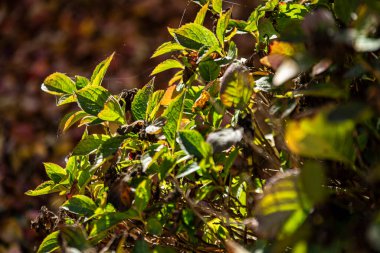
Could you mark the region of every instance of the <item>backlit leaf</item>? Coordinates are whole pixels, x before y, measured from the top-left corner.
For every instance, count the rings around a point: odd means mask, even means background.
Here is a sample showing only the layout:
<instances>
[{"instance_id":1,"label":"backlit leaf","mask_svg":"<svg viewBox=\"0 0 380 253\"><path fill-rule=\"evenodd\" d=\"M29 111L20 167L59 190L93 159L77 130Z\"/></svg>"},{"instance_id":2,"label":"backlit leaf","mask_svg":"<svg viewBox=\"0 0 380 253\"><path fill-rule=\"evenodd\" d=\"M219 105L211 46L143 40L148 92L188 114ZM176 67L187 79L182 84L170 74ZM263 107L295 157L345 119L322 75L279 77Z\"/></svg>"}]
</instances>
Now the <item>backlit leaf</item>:
<instances>
[{"instance_id":1,"label":"backlit leaf","mask_svg":"<svg viewBox=\"0 0 380 253\"><path fill-rule=\"evenodd\" d=\"M163 98L165 91L163 90L157 90L150 96L148 104L147 112L148 118L148 122L149 122L154 119L157 112L160 108L160 103L162 98Z\"/></svg>"},{"instance_id":2,"label":"backlit leaf","mask_svg":"<svg viewBox=\"0 0 380 253\"><path fill-rule=\"evenodd\" d=\"M103 143L109 139L110 139L110 136L106 135L96 134L92 135L89 135L80 141L74 149L72 155L74 156L83 155L87 155L97 150Z\"/></svg>"},{"instance_id":3,"label":"backlit leaf","mask_svg":"<svg viewBox=\"0 0 380 253\"><path fill-rule=\"evenodd\" d=\"M249 74L248 69L239 63L232 63L227 69L221 79L221 94L220 96L223 103L226 107L233 107L241 109L248 103L253 91L254 78Z\"/></svg>"},{"instance_id":4,"label":"backlit leaf","mask_svg":"<svg viewBox=\"0 0 380 253\"><path fill-rule=\"evenodd\" d=\"M184 47L179 44L175 42L166 42L159 46L151 57L152 58L168 53L176 51L181 51L185 49L185 47Z\"/></svg>"},{"instance_id":5,"label":"backlit leaf","mask_svg":"<svg viewBox=\"0 0 380 253\"><path fill-rule=\"evenodd\" d=\"M100 86L102 82L108 68L112 60L115 53L111 53L113 54L107 58L99 64L96 67L91 77L91 85L98 86Z\"/></svg>"},{"instance_id":6,"label":"backlit leaf","mask_svg":"<svg viewBox=\"0 0 380 253\"><path fill-rule=\"evenodd\" d=\"M32 190L28 190L25 194L29 196L35 196L44 195L52 193L58 192L64 189L65 188L59 187L57 187L55 182L51 180L47 181L46 181L37 186L36 189Z\"/></svg>"},{"instance_id":7,"label":"backlit leaf","mask_svg":"<svg viewBox=\"0 0 380 253\"><path fill-rule=\"evenodd\" d=\"M112 96L110 96L107 101L104 105L104 108L98 113L98 117L101 119L106 121L117 122L121 124L125 124L126 122L125 116L125 112L122 108L119 102Z\"/></svg>"},{"instance_id":8,"label":"backlit leaf","mask_svg":"<svg viewBox=\"0 0 380 253\"><path fill-rule=\"evenodd\" d=\"M75 83L76 87L78 90L83 88L90 84L90 80L87 78L82 76L76 75L75 78Z\"/></svg>"},{"instance_id":9,"label":"backlit leaf","mask_svg":"<svg viewBox=\"0 0 380 253\"><path fill-rule=\"evenodd\" d=\"M138 91L133 100L131 105L131 109L134 120L146 120L146 119L148 115L147 114L148 102L153 91L154 85L154 77L152 80L141 89Z\"/></svg>"},{"instance_id":10,"label":"backlit leaf","mask_svg":"<svg viewBox=\"0 0 380 253\"><path fill-rule=\"evenodd\" d=\"M184 100L185 98L185 93L183 92L178 96L169 104L168 108L164 111L163 116L167 118L167 122L163 128L163 132L167 140L167 141L173 149L175 145L176 133L179 129L180 124L182 117Z\"/></svg>"},{"instance_id":11,"label":"backlit leaf","mask_svg":"<svg viewBox=\"0 0 380 253\"><path fill-rule=\"evenodd\" d=\"M218 47L219 45L218 41L214 34L209 30L201 25L192 23L189 23L177 29L170 29L171 33L177 42L181 45L187 48L197 50L204 46L214 47Z\"/></svg>"},{"instance_id":12,"label":"backlit leaf","mask_svg":"<svg viewBox=\"0 0 380 253\"><path fill-rule=\"evenodd\" d=\"M231 15L231 10L226 11L226 12L221 14L219 19L218 20L216 30L216 35L219 41L222 46L223 49L224 47L224 38L225 32L229 23L229 22Z\"/></svg>"},{"instance_id":13,"label":"backlit leaf","mask_svg":"<svg viewBox=\"0 0 380 253\"><path fill-rule=\"evenodd\" d=\"M222 0L212 0L212 5L213 11L214 9L217 13L221 13L222 11Z\"/></svg>"},{"instance_id":14,"label":"backlit leaf","mask_svg":"<svg viewBox=\"0 0 380 253\"><path fill-rule=\"evenodd\" d=\"M206 157L207 155L207 150L202 149L202 146L205 141L203 137L198 131L192 130L183 130L178 132L178 134L180 142L181 147L189 154L194 156L200 159Z\"/></svg>"},{"instance_id":15,"label":"backlit leaf","mask_svg":"<svg viewBox=\"0 0 380 253\"><path fill-rule=\"evenodd\" d=\"M217 78L220 72L220 66L212 60L208 60L210 61L206 61L200 62L199 67L199 71L202 78L207 82L214 80Z\"/></svg>"},{"instance_id":16,"label":"backlit leaf","mask_svg":"<svg viewBox=\"0 0 380 253\"><path fill-rule=\"evenodd\" d=\"M150 193L151 187L151 181L148 179L144 179L137 187L135 193L135 197L134 206L137 208L135 209L141 213L147 206L149 202L151 195L151 191Z\"/></svg>"},{"instance_id":17,"label":"backlit leaf","mask_svg":"<svg viewBox=\"0 0 380 253\"><path fill-rule=\"evenodd\" d=\"M37 253L45 253L52 252L58 249L59 247L59 243L58 239L60 231L56 231L54 232L53 232L44 238L37 251Z\"/></svg>"},{"instance_id":18,"label":"backlit leaf","mask_svg":"<svg viewBox=\"0 0 380 253\"><path fill-rule=\"evenodd\" d=\"M92 115L97 116L99 112L103 110L104 105L108 99L110 95L110 93L104 88L100 86L88 86L76 92L77 98L78 103L81 109L87 113Z\"/></svg>"},{"instance_id":19,"label":"backlit leaf","mask_svg":"<svg viewBox=\"0 0 380 253\"><path fill-rule=\"evenodd\" d=\"M299 178L299 172L295 170L290 170L285 173L278 174L271 179L271 181L266 184L261 199L258 201L254 211L255 217L258 223L256 230L263 238L273 238L279 235L287 222L289 222L292 216L297 213L301 214L300 221L303 222L311 208L310 203L300 190L301 185ZM297 227L293 227L295 230Z\"/></svg>"},{"instance_id":20,"label":"backlit leaf","mask_svg":"<svg viewBox=\"0 0 380 253\"><path fill-rule=\"evenodd\" d=\"M62 208L70 212L83 216L89 217L93 215L95 210L96 210L97 206L94 201L90 198L84 195L76 195L67 200L64 204L63 202Z\"/></svg>"},{"instance_id":21,"label":"backlit leaf","mask_svg":"<svg viewBox=\"0 0 380 253\"><path fill-rule=\"evenodd\" d=\"M202 6L202 7L198 12L194 21L195 25L196 24L202 25L203 23L208 10L209 2L208 2Z\"/></svg>"},{"instance_id":22,"label":"backlit leaf","mask_svg":"<svg viewBox=\"0 0 380 253\"><path fill-rule=\"evenodd\" d=\"M55 95L73 94L76 90L76 87L74 82L67 76L65 74L56 72L50 75L45 79L43 85L42 83L41 89L46 92Z\"/></svg>"},{"instance_id":23,"label":"backlit leaf","mask_svg":"<svg viewBox=\"0 0 380 253\"><path fill-rule=\"evenodd\" d=\"M99 220L96 221L93 225L93 227L90 233L90 237L93 237L111 228L126 219L134 219L138 218L138 214L132 209L130 209L126 212L108 213L101 216Z\"/></svg>"},{"instance_id":24,"label":"backlit leaf","mask_svg":"<svg viewBox=\"0 0 380 253\"><path fill-rule=\"evenodd\" d=\"M169 59L167 60L166 60L157 65L150 75L155 75L164 71L171 69L184 69L184 66L178 61L173 59Z\"/></svg>"},{"instance_id":25,"label":"backlit leaf","mask_svg":"<svg viewBox=\"0 0 380 253\"><path fill-rule=\"evenodd\" d=\"M63 179L64 179L67 173L66 172L62 167L56 164L52 163L44 163L44 165L46 173L50 179L54 181L54 183L58 183Z\"/></svg>"},{"instance_id":26,"label":"backlit leaf","mask_svg":"<svg viewBox=\"0 0 380 253\"><path fill-rule=\"evenodd\" d=\"M286 130L286 141L288 146L291 151L297 154L308 157L326 159L330 159L349 163L354 161L354 151L353 138L352 136L355 122L348 120L341 122L335 123L328 121L324 112L321 112L310 118L305 118L298 121L290 121Z\"/></svg>"}]
</instances>

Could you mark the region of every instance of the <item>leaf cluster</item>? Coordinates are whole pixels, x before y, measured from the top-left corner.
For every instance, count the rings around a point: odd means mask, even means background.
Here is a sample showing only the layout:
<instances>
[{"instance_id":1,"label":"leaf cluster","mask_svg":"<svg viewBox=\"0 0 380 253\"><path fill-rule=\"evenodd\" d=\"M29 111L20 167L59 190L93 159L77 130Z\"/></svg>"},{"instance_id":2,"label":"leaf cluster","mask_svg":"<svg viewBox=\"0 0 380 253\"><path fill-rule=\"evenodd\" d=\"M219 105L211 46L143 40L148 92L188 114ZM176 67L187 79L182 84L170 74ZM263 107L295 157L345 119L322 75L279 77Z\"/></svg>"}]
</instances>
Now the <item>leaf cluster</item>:
<instances>
[{"instance_id":1,"label":"leaf cluster","mask_svg":"<svg viewBox=\"0 0 380 253\"><path fill-rule=\"evenodd\" d=\"M68 157L65 167L45 162L46 172L50 179L25 194L33 196L55 193L67 196L61 208L66 215L40 245L39 253L72 248L85 252L110 251L123 252L131 248L135 252L219 252L226 249L232 252L337 251L379 250L379 161L380 70L379 5L377 1L289 1L267 0L253 10L247 20L233 20L233 9L224 9L222 0L196 1L200 9L193 22L168 31L173 39L159 46L152 57L170 54L171 58L163 61L151 72L152 77L170 69L176 69L165 90L156 90L154 77L141 89L112 94L100 85L112 60L113 54L98 65L89 79L81 76L70 77L62 73L54 73L45 79L42 90L58 97L57 106L75 102L80 109L67 114L60 123L60 131L66 131L76 124L85 128L82 138ZM235 40L239 35L251 39L254 53L249 59L240 57ZM203 25L209 14L216 19L214 29ZM366 238L356 238L357 230L364 232Z\"/></svg>"}]
</instances>

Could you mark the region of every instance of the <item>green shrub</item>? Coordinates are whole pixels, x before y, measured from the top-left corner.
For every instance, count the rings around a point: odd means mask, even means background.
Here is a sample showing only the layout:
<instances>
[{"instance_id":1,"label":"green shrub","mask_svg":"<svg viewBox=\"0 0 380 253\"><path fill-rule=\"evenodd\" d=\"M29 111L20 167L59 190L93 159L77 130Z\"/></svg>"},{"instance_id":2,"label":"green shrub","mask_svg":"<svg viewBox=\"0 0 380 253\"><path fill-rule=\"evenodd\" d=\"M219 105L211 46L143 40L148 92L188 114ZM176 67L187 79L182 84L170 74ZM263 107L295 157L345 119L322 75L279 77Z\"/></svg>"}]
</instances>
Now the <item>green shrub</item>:
<instances>
[{"instance_id":1,"label":"green shrub","mask_svg":"<svg viewBox=\"0 0 380 253\"><path fill-rule=\"evenodd\" d=\"M40 246L38 252L77 250L85 252L109 251L160 252L182 251L195 252L275 252L291 251L298 252L363 252L380 250L379 188L380 176L380 89L379 85L380 75L380 2L373 0L265 1L254 10L246 21L233 19L233 9L224 10L221 0L195 1L201 8L193 22L168 31L174 40L162 44L151 57L170 54L170 58L159 64L152 72L153 76L170 69L177 69L166 90L156 90L154 78L142 88L124 91L115 95L100 85L114 55L99 63L90 78L54 73L45 79L41 90L58 97L57 107L76 102L79 108L63 117L59 127L63 133L74 125L85 126L82 138L68 157L65 168L52 163L44 163L49 180L25 194L32 196L54 193L67 196L57 215L50 213L51 225L45 229L49 233ZM238 35L250 40L255 53L248 59L241 58L234 40ZM207 13L217 17L214 28L208 28L203 25Z\"/></svg>"}]
</instances>

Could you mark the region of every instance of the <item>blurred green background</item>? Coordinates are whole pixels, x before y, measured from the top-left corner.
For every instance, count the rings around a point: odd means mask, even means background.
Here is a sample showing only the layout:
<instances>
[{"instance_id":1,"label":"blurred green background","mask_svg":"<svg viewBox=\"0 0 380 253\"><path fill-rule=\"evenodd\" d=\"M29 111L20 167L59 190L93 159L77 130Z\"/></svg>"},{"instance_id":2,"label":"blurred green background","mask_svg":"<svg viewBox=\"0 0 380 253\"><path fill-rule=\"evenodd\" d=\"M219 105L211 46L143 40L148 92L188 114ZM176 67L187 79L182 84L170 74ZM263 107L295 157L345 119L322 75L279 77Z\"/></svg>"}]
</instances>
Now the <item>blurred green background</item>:
<instances>
[{"instance_id":1,"label":"blurred green background","mask_svg":"<svg viewBox=\"0 0 380 253\"><path fill-rule=\"evenodd\" d=\"M164 42L171 40L166 27L178 27L181 22L182 13L186 10L182 23L191 22L195 17L198 6L186 0L76 0L65 1L48 0L1 0L0 5L0 252L33 252L44 237L30 228L30 221L38 217L40 206L45 205L54 210L62 199L41 197L33 198L26 196L24 192L35 187L46 179L42 163L47 161L63 164L65 156L69 154L76 142L80 139L83 129L72 130L62 135L56 131L61 117L72 108L68 106L56 108L54 99L40 91L40 86L46 76L57 71L73 76L77 74L89 77L93 69L98 63L115 51L116 53L103 84L113 92L118 93L125 89L141 86L150 80L149 75L157 63L166 58L149 59L155 49ZM238 0L234 2L224 2L224 8L233 7L233 14L237 18L247 18L251 10L256 6L258 1ZM253 45L247 44L252 42L241 37L237 42L242 50L242 55L248 57L253 53ZM168 80L164 74L155 79L157 85L164 88Z\"/></svg>"}]
</instances>

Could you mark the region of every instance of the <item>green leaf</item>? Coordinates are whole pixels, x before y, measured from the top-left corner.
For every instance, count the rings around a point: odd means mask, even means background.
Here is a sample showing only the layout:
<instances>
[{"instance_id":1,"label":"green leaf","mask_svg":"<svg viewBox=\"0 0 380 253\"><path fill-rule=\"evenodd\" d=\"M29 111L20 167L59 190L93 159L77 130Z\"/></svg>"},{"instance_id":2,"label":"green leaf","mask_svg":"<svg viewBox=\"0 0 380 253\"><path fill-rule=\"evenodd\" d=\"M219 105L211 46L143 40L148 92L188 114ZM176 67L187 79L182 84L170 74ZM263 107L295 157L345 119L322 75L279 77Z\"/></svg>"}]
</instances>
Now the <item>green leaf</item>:
<instances>
[{"instance_id":1,"label":"green leaf","mask_svg":"<svg viewBox=\"0 0 380 253\"><path fill-rule=\"evenodd\" d=\"M73 248L81 252L93 252L90 250L94 250L91 246L90 242L88 241L86 233L80 225L64 225L60 227L60 238L64 241L68 248Z\"/></svg>"},{"instance_id":2,"label":"green leaf","mask_svg":"<svg viewBox=\"0 0 380 253\"><path fill-rule=\"evenodd\" d=\"M214 80L219 76L220 70L220 66L212 60L208 60L210 61L204 61L199 63L199 71L202 78L207 82Z\"/></svg>"},{"instance_id":3,"label":"green leaf","mask_svg":"<svg viewBox=\"0 0 380 253\"><path fill-rule=\"evenodd\" d=\"M163 132L170 146L174 150L175 145L176 133L178 131L182 117L184 101L185 99L185 93L183 92L179 95L169 104L168 108L164 111L163 116L167 118L167 122L163 128Z\"/></svg>"},{"instance_id":4,"label":"green leaf","mask_svg":"<svg viewBox=\"0 0 380 253\"><path fill-rule=\"evenodd\" d=\"M201 169L201 168L197 162L193 162L193 163L185 165L186 166L182 167L176 177L177 178L182 178L187 176Z\"/></svg>"},{"instance_id":5,"label":"green leaf","mask_svg":"<svg viewBox=\"0 0 380 253\"><path fill-rule=\"evenodd\" d=\"M65 178L67 174L65 170L60 166L56 164L52 163L44 163L44 165L46 173L51 180L53 180L53 182L57 184L58 183L63 179Z\"/></svg>"},{"instance_id":6,"label":"green leaf","mask_svg":"<svg viewBox=\"0 0 380 253\"><path fill-rule=\"evenodd\" d=\"M138 91L133 100L131 105L131 109L134 121L135 120L146 120L147 116L147 112L148 102L153 91L154 85L154 77L152 80L141 89Z\"/></svg>"},{"instance_id":7,"label":"green leaf","mask_svg":"<svg viewBox=\"0 0 380 253\"><path fill-rule=\"evenodd\" d=\"M96 67L91 77L91 85L98 86L100 86L107 70L112 60L115 53L111 53L113 54L107 58L99 64Z\"/></svg>"},{"instance_id":8,"label":"green leaf","mask_svg":"<svg viewBox=\"0 0 380 253\"><path fill-rule=\"evenodd\" d=\"M301 4L285 3L284 4L280 4L278 10L279 8L279 16L282 17L286 17L292 19L298 20L302 20L304 17L309 11L307 7L304 6L306 5Z\"/></svg>"},{"instance_id":9,"label":"green leaf","mask_svg":"<svg viewBox=\"0 0 380 253\"><path fill-rule=\"evenodd\" d=\"M41 89L45 92L55 95L73 94L76 90L76 87L74 82L67 76L65 74L56 72L50 75L45 79L43 85L42 83Z\"/></svg>"},{"instance_id":10,"label":"green leaf","mask_svg":"<svg viewBox=\"0 0 380 253\"><path fill-rule=\"evenodd\" d=\"M354 154L353 132L355 124L350 120L346 120L341 122L335 123L328 121L326 112L321 112L310 118L305 118L298 121L290 121L286 130L286 139L287 145L291 151L299 155L313 158L326 159L330 159L348 163L352 163L355 157Z\"/></svg>"},{"instance_id":11,"label":"green leaf","mask_svg":"<svg viewBox=\"0 0 380 253\"><path fill-rule=\"evenodd\" d=\"M205 143L205 141L203 137L198 131L194 130L183 130L178 132L178 135L182 149L184 149L188 154L193 155L199 159L203 158L207 156L207 150L202 149L203 143Z\"/></svg>"},{"instance_id":12,"label":"green leaf","mask_svg":"<svg viewBox=\"0 0 380 253\"><path fill-rule=\"evenodd\" d=\"M125 136L117 136L109 139L102 143L102 144L99 149L99 153L105 158L109 156L114 155L119 148L120 146L126 138Z\"/></svg>"},{"instance_id":13,"label":"green leaf","mask_svg":"<svg viewBox=\"0 0 380 253\"><path fill-rule=\"evenodd\" d=\"M39 186L37 186L35 190L30 190L25 193L26 195L31 196L35 196L44 195L56 192L58 192L64 189L65 188L59 187L57 187L55 182L51 180L41 183Z\"/></svg>"},{"instance_id":14,"label":"green leaf","mask_svg":"<svg viewBox=\"0 0 380 253\"><path fill-rule=\"evenodd\" d=\"M268 19L264 18L260 20L258 28L259 32L259 40L261 43L265 43L268 41L266 41L267 39L271 40L276 39L280 36L278 32L274 29L272 22Z\"/></svg>"},{"instance_id":15,"label":"green leaf","mask_svg":"<svg viewBox=\"0 0 380 253\"><path fill-rule=\"evenodd\" d=\"M216 35L219 41L222 46L223 49L224 47L224 35L230 20L231 14L231 10L229 10L226 12L221 14L220 18L218 20L216 30Z\"/></svg>"},{"instance_id":16,"label":"green leaf","mask_svg":"<svg viewBox=\"0 0 380 253\"><path fill-rule=\"evenodd\" d=\"M97 208L97 206L94 201L90 198L84 195L75 195L65 202L63 203L62 207L63 209L81 216L89 217L92 216Z\"/></svg>"},{"instance_id":17,"label":"green leaf","mask_svg":"<svg viewBox=\"0 0 380 253\"><path fill-rule=\"evenodd\" d=\"M213 10L220 14L222 11L222 0L212 0L212 6Z\"/></svg>"},{"instance_id":18,"label":"green leaf","mask_svg":"<svg viewBox=\"0 0 380 253\"><path fill-rule=\"evenodd\" d=\"M150 75L152 75L151 76L162 72L171 69L184 69L184 66L178 61L173 59L170 59L166 60L157 65Z\"/></svg>"},{"instance_id":19,"label":"green leaf","mask_svg":"<svg viewBox=\"0 0 380 253\"><path fill-rule=\"evenodd\" d=\"M109 139L110 139L110 136L106 135L96 134L92 135L89 135L80 141L74 149L72 155L73 156L83 155L87 155L97 150L103 143Z\"/></svg>"},{"instance_id":20,"label":"green leaf","mask_svg":"<svg viewBox=\"0 0 380 253\"><path fill-rule=\"evenodd\" d=\"M58 99L57 106L65 105L66 104L76 102L76 96L73 94L66 94L64 95L63 95Z\"/></svg>"},{"instance_id":21,"label":"green leaf","mask_svg":"<svg viewBox=\"0 0 380 253\"><path fill-rule=\"evenodd\" d=\"M82 76L76 75L75 78L75 83L76 87L78 90L83 88L90 84L90 80L87 78Z\"/></svg>"},{"instance_id":22,"label":"green leaf","mask_svg":"<svg viewBox=\"0 0 380 253\"><path fill-rule=\"evenodd\" d=\"M255 206L254 215L258 222L257 230L263 238L273 238L281 233L285 227L287 222L291 222L287 225L286 232L287 234L296 229L305 219L311 208L311 204L309 201L300 189L301 185L299 177L299 172L295 170L289 170L285 173L282 173L272 177L271 182L266 185L264 189L263 195Z\"/></svg>"},{"instance_id":23,"label":"green leaf","mask_svg":"<svg viewBox=\"0 0 380 253\"><path fill-rule=\"evenodd\" d=\"M175 42L168 42L164 43L160 46L159 46L151 57L152 58L168 53L176 51L180 51L185 50L185 47L184 47L179 44Z\"/></svg>"},{"instance_id":24,"label":"green leaf","mask_svg":"<svg viewBox=\"0 0 380 253\"><path fill-rule=\"evenodd\" d=\"M147 109L148 121L149 122L150 122L154 119L156 114L160 108L161 104L160 103L162 98L163 98L165 91L163 90L157 90L150 96Z\"/></svg>"},{"instance_id":25,"label":"green leaf","mask_svg":"<svg viewBox=\"0 0 380 253\"><path fill-rule=\"evenodd\" d=\"M85 116L88 115L87 113L81 110L82 111L74 111L67 114L62 118L59 124L59 130L63 132L65 131L73 125L80 120Z\"/></svg>"},{"instance_id":26,"label":"green leaf","mask_svg":"<svg viewBox=\"0 0 380 253\"><path fill-rule=\"evenodd\" d=\"M119 213L121 212L113 213L108 213L101 216L99 220L96 221L93 225L93 227L90 233L90 237L92 237L96 236L105 231L106 231L121 222L126 219L134 219L138 218L138 214L135 210L131 209L130 208L127 212Z\"/></svg>"},{"instance_id":27,"label":"green leaf","mask_svg":"<svg viewBox=\"0 0 380 253\"><path fill-rule=\"evenodd\" d=\"M121 124L125 124L126 122L125 116L125 112L122 108L118 101L112 96L110 96L104 106L103 110L98 113L98 117L103 120L113 122L117 122Z\"/></svg>"},{"instance_id":28,"label":"green leaf","mask_svg":"<svg viewBox=\"0 0 380 253\"><path fill-rule=\"evenodd\" d=\"M206 16L208 10L209 2L206 2L208 3L204 4L197 14L195 19L194 22L196 24L203 25L204 20Z\"/></svg>"},{"instance_id":29,"label":"green leaf","mask_svg":"<svg viewBox=\"0 0 380 253\"><path fill-rule=\"evenodd\" d=\"M59 244L58 239L60 231L56 231L54 232L53 232L44 238L37 251L37 253L45 253L52 252L58 249L59 249Z\"/></svg>"},{"instance_id":30,"label":"green leaf","mask_svg":"<svg viewBox=\"0 0 380 253\"><path fill-rule=\"evenodd\" d=\"M99 112L103 110L104 106L110 95L110 93L104 88L100 86L88 86L76 92L77 98L78 103L81 109L87 113L92 115L97 116Z\"/></svg>"},{"instance_id":31,"label":"green leaf","mask_svg":"<svg viewBox=\"0 0 380 253\"><path fill-rule=\"evenodd\" d=\"M149 202L151 195L151 180L149 179L145 179L138 185L135 192L135 196L134 205L136 209L139 213L143 212L144 210L147 206Z\"/></svg>"},{"instance_id":32,"label":"green leaf","mask_svg":"<svg viewBox=\"0 0 380 253\"><path fill-rule=\"evenodd\" d=\"M188 23L177 29L169 29L170 32L178 43L183 46L190 49L198 50L204 46L215 47L219 47L218 41L214 34L209 30L201 25L192 23Z\"/></svg>"},{"instance_id":33,"label":"green leaf","mask_svg":"<svg viewBox=\"0 0 380 253\"><path fill-rule=\"evenodd\" d=\"M220 95L222 103L227 107L234 107L240 109L244 108L249 101L253 91L253 87L254 81L248 70L240 63L232 63L227 69L221 79L221 95Z\"/></svg>"}]
</instances>

